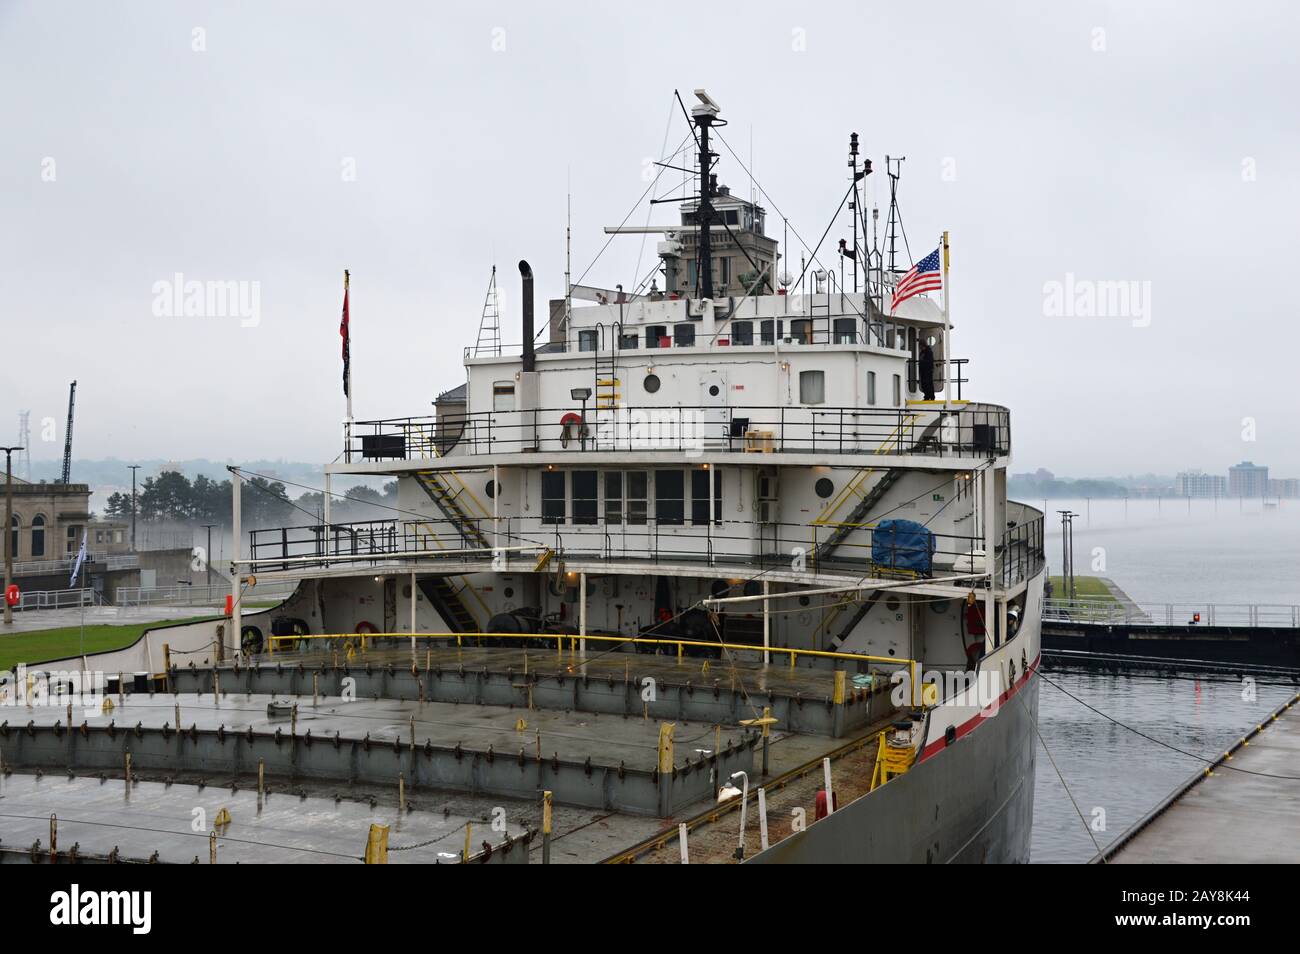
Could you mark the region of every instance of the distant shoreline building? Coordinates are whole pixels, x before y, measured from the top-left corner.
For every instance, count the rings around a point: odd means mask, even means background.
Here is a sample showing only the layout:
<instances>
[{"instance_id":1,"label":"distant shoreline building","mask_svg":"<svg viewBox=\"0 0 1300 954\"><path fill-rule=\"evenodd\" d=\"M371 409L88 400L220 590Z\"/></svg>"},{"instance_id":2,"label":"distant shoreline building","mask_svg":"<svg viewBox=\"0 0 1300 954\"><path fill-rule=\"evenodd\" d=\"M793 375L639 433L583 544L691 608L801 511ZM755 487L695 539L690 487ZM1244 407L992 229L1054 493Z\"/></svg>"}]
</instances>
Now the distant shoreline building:
<instances>
[{"instance_id":1,"label":"distant shoreline building","mask_svg":"<svg viewBox=\"0 0 1300 954\"><path fill-rule=\"evenodd\" d=\"M1175 480L1175 495L1182 497L1207 498L1224 497L1228 495L1228 481L1226 477L1218 475L1206 474L1198 470L1177 473Z\"/></svg>"},{"instance_id":2,"label":"distant shoreline building","mask_svg":"<svg viewBox=\"0 0 1300 954\"><path fill-rule=\"evenodd\" d=\"M1249 461L1246 461L1228 468L1228 492L1230 496L1243 498L1267 496L1269 483L1267 466L1256 465Z\"/></svg>"}]
</instances>

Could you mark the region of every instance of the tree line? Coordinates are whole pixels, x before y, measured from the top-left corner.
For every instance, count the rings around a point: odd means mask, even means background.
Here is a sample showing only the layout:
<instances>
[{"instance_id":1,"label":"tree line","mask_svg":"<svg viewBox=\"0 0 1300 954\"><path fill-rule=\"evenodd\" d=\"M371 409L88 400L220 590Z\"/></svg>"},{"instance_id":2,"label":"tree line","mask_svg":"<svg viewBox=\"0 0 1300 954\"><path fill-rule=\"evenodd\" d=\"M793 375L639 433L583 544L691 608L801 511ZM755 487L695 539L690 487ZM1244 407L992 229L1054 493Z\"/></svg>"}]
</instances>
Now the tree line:
<instances>
[{"instance_id":1,"label":"tree line","mask_svg":"<svg viewBox=\"0 0 1300 954\"><path fill-rule=\"evenodd\" d=\"M167 471L156 477L146 478L136 494L136 516L139 521L208 524L229 527L232 523L232 485L230 480L218 482L200 474L192 481L179 472ZM308 524L323 513L324 495L319 492L306 493L291 501L283 483L253 476L241 489L241 521L246 528ZM397 481L392 481L380 492L364 486L351 487L344 499L335 499L331 508L332 522L391 518L392 512L383 513L383 508L395 506ZM104 517L121 520L129 519L132 511L131 493L114 492L106 500Z\"/></svg>"}]
</instances>

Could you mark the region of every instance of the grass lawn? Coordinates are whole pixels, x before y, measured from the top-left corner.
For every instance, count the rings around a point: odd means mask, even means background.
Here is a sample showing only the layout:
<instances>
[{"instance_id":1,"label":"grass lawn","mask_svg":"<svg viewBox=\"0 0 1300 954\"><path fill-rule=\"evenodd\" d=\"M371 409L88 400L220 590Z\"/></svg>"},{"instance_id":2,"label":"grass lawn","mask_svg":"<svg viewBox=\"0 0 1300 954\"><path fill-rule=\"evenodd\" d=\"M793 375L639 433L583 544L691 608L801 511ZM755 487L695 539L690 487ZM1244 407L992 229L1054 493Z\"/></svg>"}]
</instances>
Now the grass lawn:
<instances>
[{"instance_id":1,"label":"grass lawn","mask_svg":"<svg viewBox=\"0 0 1300 954\"><path fill-rule=\"evenodd\" d=\"M81 644L81 627L66 627L55 629L17 633L0 637L0 671L13 669L19 663L36 663L78 655ZM193 618L146 622L122 625L89 625L85 627L85 650L87 654L120 649L138 640L145 630L168 624L190 622L213 617L199 616Z\"/></svg>"},{"instance_id":2,"label":"grass lawn","mask_svg":"<svg viewBox=\"0 0 1300 954\"><path fill-rule=\"evenodd\" d=\"M1078 598L1098 598L1117 602L1109 590L1099 578L1075 575L1075 587ZM1069 599L1062 576L1052 576L1053 598L1058 599Z\"/></svg>"}]
</instances>

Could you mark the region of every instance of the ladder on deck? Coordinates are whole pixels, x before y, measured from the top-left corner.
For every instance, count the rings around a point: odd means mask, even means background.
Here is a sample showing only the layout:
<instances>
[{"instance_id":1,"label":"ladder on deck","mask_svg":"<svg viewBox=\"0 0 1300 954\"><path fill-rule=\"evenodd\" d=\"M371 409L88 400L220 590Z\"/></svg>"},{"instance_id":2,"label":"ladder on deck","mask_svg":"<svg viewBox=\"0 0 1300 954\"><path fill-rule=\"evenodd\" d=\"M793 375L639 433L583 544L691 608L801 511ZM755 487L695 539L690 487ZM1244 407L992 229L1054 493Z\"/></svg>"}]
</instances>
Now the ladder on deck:
<instances>
[{"instance_id":1,"label":"ladder on deck","mask_svg":"<svg viewBox=\"0 0 1300 954\"><path fill-rule=\"evenodd\" d=\"M457 488L453 488L448 478L435 471L419 471L414 474L417 482L447 519L456 529L467 548L487 550L491 548L491 543L480 527L479 521L473 518L463 503L462 495L468 493L465 485L456 477Z\"/></svg>"},{"instance_id":2,"label":"ladder on deck","mask_svg":"<svg viewBox=\"0 0 1300 954\"><path fill-rule=\"evenodd\" d=\"M470 586L467 582L458 589L451 584L450 578L441 576L419 578L418 584L421 591L429 602L441 615L454 632L467 633L481 633L480 625L461 598L461 594Z\"/></svg>"}]
</instances>

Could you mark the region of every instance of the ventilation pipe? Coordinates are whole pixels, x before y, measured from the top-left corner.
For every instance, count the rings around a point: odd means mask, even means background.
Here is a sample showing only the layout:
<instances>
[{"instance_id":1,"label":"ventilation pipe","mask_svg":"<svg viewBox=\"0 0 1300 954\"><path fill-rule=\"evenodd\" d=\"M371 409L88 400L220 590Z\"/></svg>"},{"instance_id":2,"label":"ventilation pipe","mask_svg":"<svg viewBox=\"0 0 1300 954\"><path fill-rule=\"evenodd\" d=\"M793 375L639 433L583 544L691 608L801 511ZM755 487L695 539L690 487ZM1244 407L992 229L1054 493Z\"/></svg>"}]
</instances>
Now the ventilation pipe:
<instances>
[{"instance_id":1,"label":"ventilation pipe","mask_svg":"<svg viewBox=\"0 0 1300 954\"><path fill-rule=\"evenodd\" d=\"M534 305L533 274L527 260L520 260L519 269L522 279L522 371L527 373L535 371L534 335Z\"/></svg>"}]
</instances>

